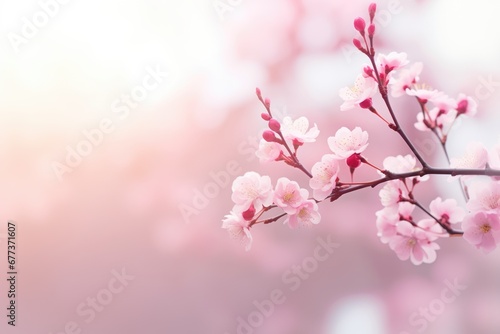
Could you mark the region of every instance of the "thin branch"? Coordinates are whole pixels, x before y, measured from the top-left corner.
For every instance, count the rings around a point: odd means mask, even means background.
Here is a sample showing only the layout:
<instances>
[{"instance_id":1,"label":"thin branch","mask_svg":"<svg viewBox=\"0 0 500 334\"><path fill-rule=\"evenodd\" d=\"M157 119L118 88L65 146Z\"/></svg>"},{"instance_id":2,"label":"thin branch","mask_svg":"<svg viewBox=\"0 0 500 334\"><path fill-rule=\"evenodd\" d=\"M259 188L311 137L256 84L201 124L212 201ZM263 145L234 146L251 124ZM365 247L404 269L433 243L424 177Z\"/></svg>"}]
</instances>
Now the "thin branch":
<instances>
[{"instance_id":1,"label":"thin branch","mask_svg":"<svg viewBox=\"0 0 500 334\"><path fill-rule=\"evenodd\" d=\"M429 175L448 175L455 176L464 175L487 176L500 176L500 170L490 169L448 169L428 167L425 167L416 171L404 173L393 173L386 171L386 176L379 179L364 183L360 185L339 189L334 189L331 195L326 197L333 201L348 193L370 187L373 188L380 184L393 180L403 179L411 177L415 177Z\"/></svg>"},{"instance_id":2,"label":"thin branch","mask_svg":"<svg viewBox=\"0 0 500 334\"><path fill-rule=\"evenodd\" d=\"M378 71L377 67L375 63L374 54L370 53L368 56L372 65L379 88L379 91L389 112L394 123L394 127L390 127L399 134L416 157L419 161L422 167L428 167L428 165L422 157L401 127L394 112L389 100L387 92L387 87L383 84Z\"/></svg>"}]
</instances>

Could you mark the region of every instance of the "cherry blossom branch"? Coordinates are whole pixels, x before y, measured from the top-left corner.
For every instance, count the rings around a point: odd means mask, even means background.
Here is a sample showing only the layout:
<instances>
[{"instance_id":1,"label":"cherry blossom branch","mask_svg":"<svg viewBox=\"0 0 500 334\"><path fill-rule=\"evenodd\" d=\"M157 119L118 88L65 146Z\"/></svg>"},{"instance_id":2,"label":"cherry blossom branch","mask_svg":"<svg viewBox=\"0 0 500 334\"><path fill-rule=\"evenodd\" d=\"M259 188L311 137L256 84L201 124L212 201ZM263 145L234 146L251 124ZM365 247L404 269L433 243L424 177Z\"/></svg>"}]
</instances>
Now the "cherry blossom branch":
<instances>
[{"instance_id":1,"label":"cherry blossom branch","mask_svg":"<svg viewBox=\"0 0 500 334\"><path fill-rule=\"evenodd\" d=\"M283 213L275 217L267 219L260 221L255 220L249 223L249 227L251 227L258 224L262 223L263 224L269 224L277 221L281 218L287 215L287 213Z\"/></svg>"},{"instance_id":2,"label":"cherry blossom branch","mask_svg":"<svg viewBox=\"0 0 500 334\"><path fill-rule=\"evenodd\" d=\"M402 198L401 200L412 204L416 206L420 209L430 217L438 224L451 236L462 236L464 232L454 230L449 226L445 224L439 219L436 217L430 212L421 204L417 200L408 198Z\"/></svg>"},{"instance_id":3,"label":"cherry blossom branch","mask_svg":"<svg viewBox=\"0 0 500 334\"><path fill-rule=\"evenodd\" d=\"M384 171L385 176L379 179L371 181L352 187L340 189L335 188L329 197L331 202L348 193L370 187L373 188L380 184L393 180L400 180L412 177L416 177L428 175L444 175L457 176L462 175L485 176L500 176L500 170L492 169L448 169L428 167L425 167L416 171L404 173L393 173L388 171Z\"/></svg>"},{"instance_id":4,"label":"cherry blossom branch","mask_svg":"<svg viewBox=\"0 0 500 334\"><path fill-rule=\"evenodd\" d=\"M393 109L388 96L387 85L383 84L380 74L378 70L375 62L374 53L370 52L369 54L367 53L368 58L369 58L374 70L376 80L378 84L380 94L389 112L394 123L394 126L389 126L399 134L423 167L427 167L428 165L408 137L401 127Z\"/></svg>"},{"instance_id":5,"label":"cherry blossom branch","mask_svg":"<svg viewBox=\"0 0 500 334\"><path fill-rule=\"evenodd\" d=\"M282 161L286 164L299 169L309 176L309 189L303 188L297 182L281 176L273 187L269 176L250 171L234 179L232 187L233 210L223 220L223 228L250 248L252 241L250 230L254 225L273 223L286 216L284 223L292 228L320 223L321 218L317 204L327 199L332 202L349 193L386 183L379 193L382 209L376 212L376 225L381 242L388 245L403 260L410 259L415 265L434 262L439 245L435 242L441 237L459 237L487 253L493 250L500 241L500 143L490 152L480 143L472 143L467 146L465 155L460 158L450 159L446 146L450 129L461 115L473 116L477 111L477 103L469 96L460 93L456 99L419 83L423 65L419 61L404 69L408 62L406 53L392 52L386 55L380 53L376 55L374 45L376 3L371 3L368 10L370 19L368 28L363 18L359 17L354 20L354 26L362 38L353 38L353 44L369 58L371 65L367 65L356 79L353 87L343 87L338 93L344 102L339 110L347 110L355 108L368 109L401 137L413 154L386 157L380 168L362 156L368 145L369 134L358 126L351 130L343 126L327 139L330 151L322 156L309 171L298 161L297 150L305 143L315 142L319 134L316 124L310 127L308 119L303 116L293 120L287 116L281 122L273 118L270 99L263 98L258 88L257 95L267 112L260 115L268 124L269 129L263 132L256 155L261 162ZM450 168L431 167L420 154L402 127L389 99L388 88L393 97L410 96L417 98L420 108L415 126L420 131L430 131L440 142ZM414 197L414 190L419 183L427 180L429 175L458 176L468 207L462 208L453 197L443 199L439 196L432 200L427 208ZM354 182L354 173L363 163L377 171L382 176L374 180ZM384 118L371 103L378 91L391 118ZM490 182L470 184L471 197L468 196L468 185L464 176L490 176ZM341 162L349 168L351 176L350 182L340 181ZM414 220L412 213L417 207L430 218ZM274 208L281 209L281 213L270 218L262 218L265 213ZM451 227L460 222L463 232Z\"/></svg>"},{"instance_id":6,"label":"cherry blossom branch","mask_svg":"<svg viewBox=\"0 0 500 334\"><path fill-rule=\"evenodd\" d=\"M356 47L369 58L373 71L369 71L370 75L376 80L380 94L390 114L394 124L390 124L387 122L390 128L398 133L402 138L413 153L417 158L422 166L425 167L428 165L408 137L402 128L396 116L391 104L388 96L387 83L388 82L387 77L392 70L391 68L384 74L384 78L382 78L375 61L375 52L373 39L375 31L375 27L373 23L374 11L374 7L370 6L370 25L368 28L368 34L370 43L367 42L365 31L365 21L361 18L357 18L354 22L355 29L359 32L365 44L366 48L362 48L360 41L356 39L353 41ZM373 112L371 108L371 99L368 99L359 105L364 108L364 102L368 101L369 103L366 108Z\"/></svg>"},{"instance_id":7,"label":"cherry blossom branch","mask_svg":"<svg viewBox=\"0 0 500 334\"><path fill-rule=\"evenodd\" d=\"M290 155L289 157L285 156L283 160L288 164L294 167L299 169L312 179L311 174L300 162L297 156L297 149L301 144L294 142L294 152L292 152L282 132L280 123L276 121L273 117L272 112L270 107L271 103L269 99L263 99L260 89L256 88L256 94L259 100L263 104L268 114L268 118L263 113L262 118L268 121L270 129L279 136L279 139L271 132L264 133L263 136L267 141L273 141L278 143L284 147ZM289 159L286 158L291 158L291 162Z\"/></svg>"}]
</instances>

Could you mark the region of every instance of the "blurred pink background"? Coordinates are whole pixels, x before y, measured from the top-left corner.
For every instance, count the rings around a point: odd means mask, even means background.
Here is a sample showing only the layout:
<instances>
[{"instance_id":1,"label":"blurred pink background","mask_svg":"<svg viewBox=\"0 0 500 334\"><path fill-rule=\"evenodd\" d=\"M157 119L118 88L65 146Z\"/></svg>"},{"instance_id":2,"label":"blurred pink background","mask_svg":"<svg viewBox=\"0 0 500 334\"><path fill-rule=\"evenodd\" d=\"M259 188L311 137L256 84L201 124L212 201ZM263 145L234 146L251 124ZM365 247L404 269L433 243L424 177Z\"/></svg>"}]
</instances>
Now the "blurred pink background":
<instances>
[{"instance_id":1,"label":"blurred pink background","mask_svg":"<svg viewBox=\"0 0 500 334\"><path fill-rule=\"evenodd\" d=\"M342 126L361 126L371 134L367 157L379 164L385 156L408 153L402 142L372 116L359 110L340 112L339 88L351 84L367 60L354 51L350 41L356 35L351 22L358 16L367 16L368 1L313 0L171 1L144 0L0 1L0 95L0 234L1 277L7 273L5 233L8 219L17 222L18 291L16 328L7 325L7 317L2 313L1 333L85 333L94 334L117 333L295 334L306 333L337 334L413 334L422 329L408 319L438 298L448 282L457 280L467 288L426 324L423 334L500 333L500 250L485 256L460 239L443 240L436 264L417 266L402 261L376 237L375 213L379 208L378 189L351 194L334 203L320 203L322 222L312 229L291 230L279 223L253 228L254 243L250 253L231 240L221 226L221 218L231 210L230 183L221 174L229 173L232 179L250 169L276 178L284 175L306 185L308 180L295 170L280 164L260 164L252 153L264 124L258 115L263 111L254 94L256 85L272 100L275 113L297 117L304 114L322 130L317 142L303 148L300 157L309 168L328 150L326 139ZM379 15L376 44L379 52L407 52L411 61L424 61L423 81L454 96L461 92L477 97L480 116L462 122L450 135L450 155L460 155L466 142L477 139L490 146L497 141L500 95L499 86L485 83L500 80L499 5L491 0L378 1ZM319 239L329 237L340 245L294 292L281 278L289 269L312 255ZM435 165L445 163L439 147L426 135L413 129L417 106L405 97L393 103L405 128L425 157ZM275 289L282 290L285 300L255 328L238 331L239 318L246 319L257 310L254 303L269 299ZM419 190L424 204L436 196L461 198L457 186L439 177ZM79 147L88 154L61 174L69 151ZM109 292L118 272L125 272L130 278L119 292ZM21 37L25 18L31 21L35 18L40 25L29 38ZM215 175L221 176L220 183L205 200L199 199ZM4 277L0 286L0 307L6 315L7 287ZM143 99L132 107L121 99L132 93ZM113 127L101 136L95 135L104 120ZM94 133L95 145L84 147L85 133ZM88 302L94 298L102 302L92 316ZM52 14L45 23L39 14L43 6ZM150 71L162 72L156 84ZM151 89L140 88L146 79ZM181 214L189 206L192 214Z\"/></svg>"}]
</instances>

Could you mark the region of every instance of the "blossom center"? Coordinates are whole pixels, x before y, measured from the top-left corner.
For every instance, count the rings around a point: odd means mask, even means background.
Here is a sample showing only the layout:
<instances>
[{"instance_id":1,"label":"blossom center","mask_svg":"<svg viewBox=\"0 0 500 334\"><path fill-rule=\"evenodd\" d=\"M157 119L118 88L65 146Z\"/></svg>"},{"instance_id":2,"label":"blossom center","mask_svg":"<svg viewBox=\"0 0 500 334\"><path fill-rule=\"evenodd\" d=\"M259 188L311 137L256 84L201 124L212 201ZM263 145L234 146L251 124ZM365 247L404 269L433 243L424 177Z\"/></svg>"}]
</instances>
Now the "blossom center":
<instances>
[{"instance_id":1,"label":"blossom center","mask_svg":"<svg viewBox=\"0 0 500 334\"><path fill-rule=\"evenodd\" d=\"M362 91L358 85L353 85L355 86L349 87L349 88L353 95L357 96L361 94Z\"/></svg>"},{"instance_id":2,"label":"blossom center","mask_svg":"<svg viewBox=\"0 0 500 334\"><path fill-rule=\"evenodd\" d=\"M292 200L294 196L294 192L293 191L291 192L285 193L285 195L283 197L284 202L288 202L287 203L291 201Z\"/></svg>"},{"instance_id":3,"label":"blossom center","mask_svg":"<svg viewBox=\"0 0 500 334\"><path fill-rule=\"evenodd\" d=\"M298 216L299 218L303 219L307 217L308 216L307 211L307 209L305 208L303 208L299 211Z\"/></svg>"},{"instance_id":4,"label":"blossom center","mask_svg":"<svg viewBox=\"0 0 500 334\"><path fill-rule=\"evenodd\" d=\"M488 224L485 224L480 227L481 232L485 234L489 232L490 232L491 228L492 227Z\"/></svg>"},{"instance_id":5,"label":"blossom center","mask_svg":"<svg viewBox=\"0 0 500 334\"><path fill-rule=\"evenodd\" d=\"M409 239L408 239L407 243L408 247L412 248L416 245L417 241L413 238Z\"/></svg>"},{"instance_id":6,"label":"blossom center","mask_svg":"<svg viewBox=\"0 0 500 334\"><path fill-rule=\"evenodd\" d=\"M325 169L321 175L321 180L326 183L330 182L333 176L333 173L330 171Z\"/></svg>"}]
</instances>

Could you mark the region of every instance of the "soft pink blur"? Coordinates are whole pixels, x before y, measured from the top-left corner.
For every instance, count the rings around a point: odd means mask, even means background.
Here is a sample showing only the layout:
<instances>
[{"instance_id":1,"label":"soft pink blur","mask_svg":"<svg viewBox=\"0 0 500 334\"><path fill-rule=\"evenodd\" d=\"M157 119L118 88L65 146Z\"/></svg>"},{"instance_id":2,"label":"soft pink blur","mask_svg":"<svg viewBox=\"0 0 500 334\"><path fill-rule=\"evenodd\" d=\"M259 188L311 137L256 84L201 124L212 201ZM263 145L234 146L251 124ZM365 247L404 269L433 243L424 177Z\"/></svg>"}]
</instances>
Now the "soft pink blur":
<instances>
[{"instance_id":1,"label":"soft pink blur","mask_svg":"<svg viewBox=\"0 0 500 334\"><path fill-rule=\"evenodd\" d=\"M8 219L18 223L18 316L16 329L6 325L7 290L4 277L0 286L1 333L64 333L66 324L75 322L84 334L184 333L237 334L238 316L246 320L256 309L254 303L269 299L275 289L283 291L284 299L253 333L389 334L416 333L419 328L408 322L412 314L439 297L447 282L457 280L468 287L422 332L427 333L500 333L499 250L485 256L461 239L443 240L436 264L417 266L398 260L394 253L376 237L375 211L379 209L378 188L348 195L334 203L320 203L322 222L310 229L291 230L279 223L253 228L253 248L247 253L221 229L221 218L231 210L230 181L251 169L276 179L283 175L307 186L307 177L283 164L260 164L254 153L264 123L259 116L264 110L255 97L255 86L260 87L278 115L307 116L321 131L317 142L301 148L300 157L308 169L329 150L326 141L338 128L359 126L370 133L370 143L364 155L379 165L385 156L408 153L401 140L370 113L356 109L340 113L339 88L352 84L367 60L352 47L354 17L367 16L368 0L183 1L75 0L63 5L42 29L16 52L7 38L0 39L0 233L5 233ZM450 135L450 155L459 156L468 141L479 140L490 146L497 141L500 94L497 86L485 86L488 81L500 80L497 4L486 0L453 1L449 0L424 1L384 0L378 2L380 15L376 44L380 52L407 52L410 60L424 62L423 81L456 97L460 92L477 97L480 112L477 118L464 120ZM82 132L97 128L103 119L110 119L115 128L59 182L52 163L65 163L68 145L74 149L85 137ZM418 107L404 96L393 103L399 117L420 151L436 166L445 162L439 145L413 128ZM329 237L340 245L294 292L283 279L291 268L312 256L320 238ZM142 83L149 69L159 67L170 74L126 117L113 111L113 103ZM23 21L41 10L38 0L1 2L1 34L20 33ZM135 277L91 320L76 309L84 302L104 293L117 270ZM462 198L457 186L443 177L427 183L418 194L426 204L436 196ZM5 238L0 241L0 273L7 273ZM221 18L214 6L217 2L232 6ZM211 198L200 202L199 193L209 191ZM213 175L219 175L220 186L213 187ZM189 206L192 214L181 214Z\"/></svg>"}]
</instances>

